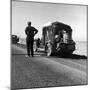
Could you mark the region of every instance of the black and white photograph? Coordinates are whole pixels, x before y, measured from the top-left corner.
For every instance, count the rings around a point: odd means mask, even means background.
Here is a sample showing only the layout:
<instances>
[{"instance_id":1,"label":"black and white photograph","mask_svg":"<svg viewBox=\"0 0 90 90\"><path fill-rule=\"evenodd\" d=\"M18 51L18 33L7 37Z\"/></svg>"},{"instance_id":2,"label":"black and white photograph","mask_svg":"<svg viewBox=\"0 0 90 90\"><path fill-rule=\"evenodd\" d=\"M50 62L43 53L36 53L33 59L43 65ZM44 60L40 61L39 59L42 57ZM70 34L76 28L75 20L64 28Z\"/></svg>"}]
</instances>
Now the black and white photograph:
<instances>
[{"instance_id":1,"label":"black and white photograph","mask_svg":"<svg viewBox=\"0 0 90 90\"><path fill-rule=\"evenodd\" d=\"M12 0L11 0L11 28L10 32L11 42L11 89L13 90L24 89L41 88L62 87L73 86L77 86L88 85L88 19L88 5L80 4L72 4L60 3L56 3L33 1Z\"/></svg>"}]
</instances>

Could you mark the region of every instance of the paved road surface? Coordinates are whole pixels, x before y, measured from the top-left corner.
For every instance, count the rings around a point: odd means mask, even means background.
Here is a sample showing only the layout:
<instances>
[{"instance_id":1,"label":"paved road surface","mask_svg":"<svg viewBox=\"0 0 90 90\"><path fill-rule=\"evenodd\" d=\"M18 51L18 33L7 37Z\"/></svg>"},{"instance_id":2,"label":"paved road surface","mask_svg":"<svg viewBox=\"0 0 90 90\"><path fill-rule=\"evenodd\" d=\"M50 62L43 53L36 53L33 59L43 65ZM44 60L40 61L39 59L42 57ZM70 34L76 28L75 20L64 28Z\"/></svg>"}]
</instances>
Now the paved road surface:
<instances>
[{"instance_id":1,"label":"paved road surface","mask_svg":"<svg viewBox=\"0 0 90 90\"><path fill-rule=\"evenodd\" d=\"M12 45L12 49L11 66L11 88L14 89L19 89L23 88L22 89L26 88L27 89L32 88L47 87L62 86L79 85L86 85L87 83L87 59L81 58L75 59L77 58L68 58L52 57L47 57L42 53L39 52L35 53L35 57L31 58L33 57L27 58L29 57L25 57L26 51L26 49L20 46L16 45Z\"/></svg>"}]
</instances>

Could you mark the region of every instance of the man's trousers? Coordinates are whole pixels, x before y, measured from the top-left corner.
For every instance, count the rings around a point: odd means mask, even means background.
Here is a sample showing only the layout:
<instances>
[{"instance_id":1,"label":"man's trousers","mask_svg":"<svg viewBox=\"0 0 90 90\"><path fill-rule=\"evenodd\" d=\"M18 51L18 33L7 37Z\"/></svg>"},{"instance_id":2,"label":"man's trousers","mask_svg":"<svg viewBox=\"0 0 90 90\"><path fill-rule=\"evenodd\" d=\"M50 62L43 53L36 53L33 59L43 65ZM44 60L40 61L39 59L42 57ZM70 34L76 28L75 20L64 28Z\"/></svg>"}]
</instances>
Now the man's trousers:
<instances>
[{"instance_id":1,"label":"man's trousers","mask_svg":"<svg viewBox=\"0 0 90 90\"><path fill-rule=\"evenodd\" d=\"M30 57L30 52L33 57L34 52L33 51L33 46L34 40L26 40L27 52L27 53Z\"/></svg>"}]
</instances>

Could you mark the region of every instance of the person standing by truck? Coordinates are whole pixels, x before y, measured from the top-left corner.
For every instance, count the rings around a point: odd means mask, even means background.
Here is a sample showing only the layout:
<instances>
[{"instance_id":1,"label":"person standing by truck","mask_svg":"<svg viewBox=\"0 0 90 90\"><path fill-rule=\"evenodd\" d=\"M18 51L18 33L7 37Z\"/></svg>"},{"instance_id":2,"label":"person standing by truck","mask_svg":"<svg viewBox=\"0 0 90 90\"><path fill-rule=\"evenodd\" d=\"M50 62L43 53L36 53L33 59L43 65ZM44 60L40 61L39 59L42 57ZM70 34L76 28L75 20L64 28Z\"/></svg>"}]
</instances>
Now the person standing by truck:
<instances>
[{"instance_id":1,"label":"person standing by truck","mask_svg":"<svg viewBox=\"0 0 90 90\"><path fill-rule=\"evenodd\" d=\"M26 56L30 57L30 52L31 54L32 58L34 56L33 45L34 41L34 37L38 32L38 30L32 26L31 27L31 22L28 22L28 25L25 30L26 37L26 41L27 51L27 55Z\"/></svg>"}]
</instances>

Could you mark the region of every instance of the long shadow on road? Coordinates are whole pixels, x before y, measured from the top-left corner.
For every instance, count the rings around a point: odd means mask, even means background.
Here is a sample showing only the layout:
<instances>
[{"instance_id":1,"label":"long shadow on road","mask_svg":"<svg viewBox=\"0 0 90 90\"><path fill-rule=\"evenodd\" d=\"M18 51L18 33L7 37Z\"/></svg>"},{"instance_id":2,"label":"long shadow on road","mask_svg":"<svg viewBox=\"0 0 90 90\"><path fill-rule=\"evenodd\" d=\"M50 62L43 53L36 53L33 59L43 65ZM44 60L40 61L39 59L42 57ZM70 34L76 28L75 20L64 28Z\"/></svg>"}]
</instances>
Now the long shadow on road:
<instances>
[{"instance_id":1,"label":"long shadow on road","mask_svg":"<svg viewBox=\"0 0 90 90\"><path fill-rule=\"evenodd\" d=\"M87 56L83 55L73 54L65 56L53 55L59 57L64 58L77 59L87 59Z\"/></svg>"}]
</instances>

